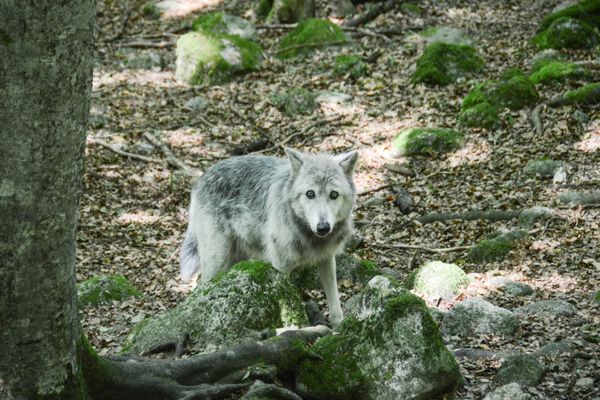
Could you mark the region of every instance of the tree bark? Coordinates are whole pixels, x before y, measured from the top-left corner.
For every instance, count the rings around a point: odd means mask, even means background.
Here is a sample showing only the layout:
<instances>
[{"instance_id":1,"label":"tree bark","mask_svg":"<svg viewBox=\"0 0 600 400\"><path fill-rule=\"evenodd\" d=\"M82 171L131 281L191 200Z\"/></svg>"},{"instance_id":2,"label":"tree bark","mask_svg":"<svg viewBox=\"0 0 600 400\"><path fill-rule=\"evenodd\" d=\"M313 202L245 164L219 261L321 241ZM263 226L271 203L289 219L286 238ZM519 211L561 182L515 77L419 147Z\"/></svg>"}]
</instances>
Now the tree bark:
<instances>
[{"instance_id":1,"label":"tree bark","mask_svg":"<svg viewBox=\"0 0 600 400\"><path fill-rule=\"evenodd\" d=\"M95 0L67 0L58 2L51 0L0 1L0 325L0 399L80 399L86 397L80 366L79 346L81 333L77 312L75 278L75 236L90 96Z\"/></svg>"}]
</instances>

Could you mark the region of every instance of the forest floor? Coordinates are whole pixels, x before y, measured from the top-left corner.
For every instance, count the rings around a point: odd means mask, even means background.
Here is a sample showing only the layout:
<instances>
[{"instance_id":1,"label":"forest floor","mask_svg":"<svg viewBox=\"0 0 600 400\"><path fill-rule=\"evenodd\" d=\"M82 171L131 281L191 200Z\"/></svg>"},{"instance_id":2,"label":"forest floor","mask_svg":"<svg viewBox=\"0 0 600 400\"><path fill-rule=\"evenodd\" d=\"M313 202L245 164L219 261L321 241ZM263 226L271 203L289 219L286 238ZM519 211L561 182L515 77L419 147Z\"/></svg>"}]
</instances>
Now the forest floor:
<instances>
[{"instance_id":1,"label":"forest floor","mask_svg":"<svg viewBox=\"0 0 600 400\"><path fill-rule=\"evenodd\" d=\"M432 126L456 128L462 99L475 82L463 81L440 88L411 84L411 73L424 44L414 33L431 26L451 26L467 31L487 65L479 80L495 78L506 68L517 67L529 72L535 50L529 43L541 20L556 4L551 1L419 1L425 12L421 17L408 16L395 9L367 25L370 29L395 28L390 43L374 36L355 36L352 44L315 52L309 58L284 61L272 57L274 46L285 30L263 29L257 33L267 57L260 71L242 76L230 83L211 87L190 87L174 79L174 41L197 13L154 20L142 14L143 1L100 1L98 5L96 57L78 243L78 281L100 274L123 274L147 296L82 310L82 322L87 335L101 354L116 354L130 330L139 321L179 304L191 288L178 279L178 251L186 226L191 178L166 164L162 152L149 147L142 134L152 133L168 144L177 158L200 172L267 136L270 144L264 154L283 156L282 142L298 131L285 145L307 151L339 152L357 148L361 154L355 177L360 194L355 212L356 230L362 240L354 255L394 269L404 276L422 262L432 260L456 263L468 273L478 273L476 280L452 302L439 304L442 309L471 296L480 296L508 310L541 299L564 299L577 307L577 315L558 319L523 317L521 333L511 341L492 336L468 343L450 343L449 347L471 347L495 352L518 351L532 353L549 342L572 339L573 350L544 361L547 371L540 385L528 390L536 399L600 398L600 347L588 340L599 335L600 307L593 302L593 295L600 287L600 207L560 206L556 196L563 190L600 190L600 108L581 108L590 120L582 125L573 118L573 106L543 111L544 134L538 136L529 122L530 109L510 113L511 124L492 131L465 128L466 145L461 151L433 157L394 157L390 142L403 128ZM400 243L437 249L472 244L503 228L515 228L516 221L452 221L421 225L414 218L431 212L477 210L518 210L534 206L551 207L560 215L517 244L505 260L484 264L468 263L465 250L439 253L394 247ZM270 100L273 94L294 87L342 92L353 96L352 102L340 105L324 105L311 115L287 117ZM493 388L492 378L500 363L497 359L464 359L459 361L466 380L458 398L480 399ZM522 174L527 161L544 156L567 162L567 184ZM366 76L355 80L331 74L335 54L354 53L371 59ZM501 275L531 285L536 292L530 297L513 297L486 284L491 277ZM414 200L413 212L404 216L394 204L393 185L405 188ZM146 152L151 161L130 160L101 145L102 141L132 153ZM564 85L538 88L543 100L579 84L570 81ZM236 1L228 12L253 19L249 4ZM596 387L582 394L574 384L583 377L594 378ZM205 5L197 12L229 7L216 0L188 3ZM595 52L567 52L567 58L580 61L596 58ZM185 103L199 95L206 100L201 112L190 109ZM352 295L342 288L342 300ZM412 174L398 174L399 166Z\"/></svg>"}]
</instances>

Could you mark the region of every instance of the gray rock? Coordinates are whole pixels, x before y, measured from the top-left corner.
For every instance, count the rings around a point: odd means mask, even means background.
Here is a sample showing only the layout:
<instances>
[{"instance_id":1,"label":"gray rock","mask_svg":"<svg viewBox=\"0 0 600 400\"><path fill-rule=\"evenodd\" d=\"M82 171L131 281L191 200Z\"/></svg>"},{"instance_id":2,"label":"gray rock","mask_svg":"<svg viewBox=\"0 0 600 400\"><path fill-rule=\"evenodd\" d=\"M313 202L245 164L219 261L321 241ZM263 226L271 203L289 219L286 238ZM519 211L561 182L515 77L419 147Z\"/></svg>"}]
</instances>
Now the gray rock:
<instances>
[{"instance_id":1,"label":"gray rock","mask_svg":"<svg viewBox=\"0 0 600 400\"><path fill-rule=\"evenodd\" d=\"M525 387L537 385L541 380L545 372L545 368L534 356L527 354L520 354L516 355L510 356L503 361L494 378L495 382L500 385L505 385L511 383L516 383Z\"/></svg>"},{"instance_id":2,"label":"gray rock","mask_svg":"<svg viewBox=\"0 0 600 400\"><path fill-rule=\"evenodd\" d=\"M454 264L449 264L438 261L433 261L425 264L416 271L414 278L414 283L412 287L416 293L435 299L440 298L447 300L454 298L459 293L461 289L467 286L471 282L464 271Z\"/></svg>"},{"instance_id":3,"label":"gray rock","mask_svg":"<svg viewBox=\"0 0 600 400\"><path fill-rule=\"evenodd\" d=\"M496 389L492 392L485 396L484 400L530 400L533 398L527 393L523 392L519 384L515 383L511 383L500 387Z\"/></svg>"},{"instance_id":4,"label":"gray rock","mask_svg":"<svg viewBox=\"0 0 600 400\"><path fill-rule=\"evenodd\" d=\"M159 70L163 67L164 62L160 54L154 51L143 50L145 51L128 53L127 58L124 63L127 68L132 69L155 70Z\"/></svg>"},{"instance_id":5,"label":"gray rock","mask_svg":"<svg viewBox=\"0 0 600 400\"><path fill-rule=\"evenodd\" d=\"M481 298L470 298L459 303L451 310L445 316L441 326L442 332L446 335L456 335L466 337L482 335L491 335L511 336L515 334L520 327L520 323L516 315L510 311L496 306Z\"/></svg>"},{"instance_id":6,"label":"gray rock","mask_svg":"<svg viewBox=\"0 0 600 400\"><path fill-rule=\"evenodd\" d=\"M208 34L216 34L235 35L245 39L254 39L256 35L256 28L254 24L249 21L234 15L227 14L223 12L216 12L214 13L203 14L196 18L192 24L192 28L196 31L202 31Z\"/></svg>"},{"instance_id":7,"label":"gray rock","mask_svg":"<svg viewBox=\"0 0 600 400\"><path fill-rule=\"evenodd\" d=\"M130 151L136 154L144 155L148 155L152 154L155 150L154 146L150 144L143 142L138 142L136 143L130 147Z\"/></svg>"},{"instance_id":8,"label":"gray rock","mask_svg":"<svg viewBox=\"0 0 600 400\"><path fill-rule=\"evenodd\" d=\"M540 348L536 353L538 355L548 357L557 357L565 353L570 352L574 349L574 345L571 341L563 340L564 341L554 342L548 343Z\"/></svg>"},{"instance_id":9,"label":"gray rock","mask_svg":"<svg viewBox=\"0 0 600 400\"><path fill-rule=\"evenodd\" d=\"M577 392L591 392L594 388L594 378L585 377L577 380L574 387Z\"/></svg>"},{"instance_id":10,"label":"gray rock","mask_svg":"<svg viewBox=\"0 0 600 400\"><path fill-rule=\"evenodd\" d=\"M527 175L551 178L559 168L563 167L564 163L560 161L556 160L546 159L539 159L535 160L532 160L527 163L523 171Z\"/></svg>"},{"instance_id":11,"label":"gray rock","mask_svg":"<svg viewBox=\"0 0 600 400\"><path fill-rule=\"evenodd\" d=\"M272 23L293 23L302 21L315 16L315 0L274 0L270 11L267 18L267 22Z\"/></svg>"},{"instance_id":12,"label":"gray rock","mask_svg":"<svg viewBox=\"0 0 600 400\"><path fill-rule=\"evenodd\" d=\"M308 320L299 289L268 264L252 261L240 263L210 281L199 284L183 303L176 308L158 316L141 322L127 339L124 351L139 354L165 342L177 341L182 333L188 333L197 351L216 350L226 345L238 343L245 340L256 340L262 330L290 326L307 326Z\"/></svg>"},{"instance_id":13,"label":"gray rock","mask_svg":"<svg viewBox=\"0 0 600 400\"><path fill-rule=\"evenodd\" d=\"M320 338L310 350L319 355L323 360L307 360L301 365L296 383L297 393L304 398L341 399L358 398L367 400L428 398L453 391L462 379L455 359L443 344L438 330L423 301L406 290L401 288L398 282L388 277L376 276L367 285L359 297L357 307L347 315L336 335Z\"/></svg>"},{"instance_id":14,"label":"gray rock","mask_svg":"<svg viewBox=\"0 0 600 400\"><path fill-rule=\"evenodd\" d=\"M553 217L554 213L551 208L543 207L532 207L523 210L519 215L518 222L520 227L524 229L531 229L535 223L540 220L544 221Z\"/></svg>"},{"instance_id":15,"label":"gray rock","mask_svg":"<svg viewBox=\"0 0 600 400\"><path fill-rule=\"evenodd\" d=\"M516 296L528 296L534 293L534 291L532 287L524 283L516 282L510 282L502 287L505 292L511 295Z\"/></svg>"},{"instance_id":16,"label":"gray rock","mask_svg":"<svg viewBox=\"0 0 600 400\"><path fill-rule=\"evenodd\" d=\"M302 400L302 398L293 392L282 387L272 384L268 384L258 380L249 388L248 392L239 400Z\"/></svg>"},{"instance_id":17,"label":"gray rock","mask_svg":"<svg viewBox=\"0 0 600 400\"><path fill-rule=\"evenodd\" d=\"M521 307L514 309L514 312L520 314L529 314L544 317L549 317L551 318L571 316L576 314L576 308L565 300L543 300L537 302L531 303Z\"/></svg>"},{"instance_id":18,"label":"gray rock","mask_svg":"<svg viewBox=\"0 0 600 400\"><path fill-rule=\"evenodd\" d=\"M204 96L197 96L192 98L186 102L185 107L195 112L202 111L206 109L208 107L209 103Z\"/></svg>"}]
</instances>

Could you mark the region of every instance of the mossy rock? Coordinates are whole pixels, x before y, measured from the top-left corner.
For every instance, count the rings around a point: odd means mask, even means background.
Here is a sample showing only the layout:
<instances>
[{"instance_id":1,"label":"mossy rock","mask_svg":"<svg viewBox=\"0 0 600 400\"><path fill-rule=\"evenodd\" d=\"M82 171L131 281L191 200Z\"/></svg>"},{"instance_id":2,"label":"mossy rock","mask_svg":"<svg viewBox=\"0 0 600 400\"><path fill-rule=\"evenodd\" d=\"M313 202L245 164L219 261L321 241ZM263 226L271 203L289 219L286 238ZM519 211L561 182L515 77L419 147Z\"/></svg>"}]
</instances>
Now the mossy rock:
<instances>
[{"instance_id":1,"label":"mossy rock","mask_svg":"<svg viewBox=\"0 0 600 400\"><path fill-rule=\"evenodd\" d=\"M429 155L439 153L444 153L452 151L461 147L463 137L462 133L450 129L440 128L413 128L401 132L393 141L392 146L399 155Z\"/></svg>"},{"instance_id":2,"label":"mossy rock","mask_svg":"<svg viewBox=\"0 0 600 400\"><path fill-rule=\"evenodd\" d=\"M354 79L357 79L367 74L367 65L359 56L355 55L340 55L335 57L335 64L333 68L333 74L337 76L345 75L347 74Z\"/></svg>"},{"instance_id":3,"label":"mossy rock","mask_svg":"<svg viewBox=\"0 0 600 400\"><path fill-rule=\"evenodd\" d=\"M543 66L550 62L557 61L562 61L564 58L562 54L558 51L554 49L546 49L535 54L532 60L532 72L538 71Z\"/></svg>"},{"instance_id":4,"label":"mossy rock","mask_svg":"<svg viewBox=\"0 0 600 400\"><path fill-rule=\"evenodd\" d=\"M452 299L459 293L461 289L466 287L470 283L470 279L464 271L455 264L450 264L437 261L433 261L425 264L419 268L415 273L411 288L418 294L423 295L430 299L439 298L446 300Z\"/></svg>"},{"instance_id":5,"label":"mossy rock","mask_svg":"<svg viewBox=\"0 0 600 400\"><path fill-rule=\"evenodd\" d=\"M474 247L470 249L467 257L470 262L475 263L487 263L504 259L512 249L516 240L523 238L527 235L526 231L519 230L509 232L487 239L479 241Z\"/></svg>"},{"instance_id":6,"label":"mossy rock","mask_svg":"<svg viewBox=\"0 0 600 400\"><path fill-rule=\"evenodd\" d=\"M501 121L498 108L487 102L482 102L461 112L458 119L459 123L463 126L470 127L479 127L490 130L497 128L501 125Z\"/></svg>"},{"instance_id":7,"label":"mossy rock","mask_svg":"<svg viewBox=\"0 0 600 400\"><path fill-rule=\"evenodd\" d=\"M600 82L596 82L587 84L577 89L569 91L565 94L565 96L571 104L592 104L600 102Z\"/></svg>"},{"instance_id":8,"label":"mossy rock","mask_svg":"<svg viewBox=\"0 0 600 400\"><path fill-rule=\"evenodd\" d=\"M242 18L224 13L223 11L201 15L194 20L192 24L192 30L202 32L208 34L216 34L235 35L245 39L253 39L256 35L256 28L252 23Z\"/></svg>"},{"instance_id":9,"label":"mossy rock","mask_svg":"<svg viewBox=\"0 0 600 400\"><path fill-rule=\"evenodd\" d=\"M535 84L544 84L552 82L562 82L568 79L582 78L589 75L589 71L585 67L579 66L573 63L560 61L550 61L546 62L540 62L533 71L532 75L530 77L531 82Z\"/></svg>"},{"instance_id":10,"label":"mossy rock","mask_svg":"<svg viewBox=\"0 0 600 400\"><path fill-rule=\"evenodd\" d=\"M478 337L486 335L491 335L508 337L512 336L519 330L520 326L519 318L512 312L503 308L496 306L481 298L473 297L456 304L444 317L441 328L444 335L450 336L471 337Z\"/></svg>"},{"instance_id":11,"label":"mossy rock","mask_svg":"<svg viewBox=\"0 0 600 400\"><path fill-rule=\"evenodd\" d=\"M526 354L516 354L506 358L502 363L494 378L494 382L500 385L504 385L512 383L517 383L523 387L536 386L541 380L545 372L545 368L534 356Z\"/></svg>"},{"instance_id":12,"label":"mossy rock","mask_svg":"<svg viewBox=\"0 0 600 400\"><path fill-rule=\"evenodd\" d=\"M423 13L423 9L416 4L408 2L407 2L400 4L400 11L404 14L415 16L421 16Z\"/></svg>"},{"instance_id":13,"label":"mossy rock","mask_svg":"<svg viewBox=\"0 0 600 400\"><path fill-rule=\"evenodd\" d=\"M472 45L472 40L461 30L456 28L443 26L441 27L432 27L425 30L419 34L426 40L428 44L439 42L444 43L458 45Z\"/></svg>"},{"instance_id":14,"label":"mossy rock","mask_svg":"<svg viewBox=\"0 0 600 400\"><path fill-rule=\"evenodd\" d=\"M177 42L176 55L177 55L175 76L179 80L191 84L216 84L226 82L242 73L258 70L262 61L262 50L259 44L235 35L208 34L200 32L190 32L180 37Z\"/></svg>"},{"instance_id":15,"label":"mossy rock","mask_svg":"<svg viewBox=\"0 0 600 400\"><path fill-rule=\"evenodd\" d=\"M536 103L539 99L539 95L531 81L519 70L514 69L509 69L497 80L492 80L476 86L465 98L462 103L463 111L480 104L486 102L495 107L506 107L512 110L518 110Z\"/></svg>"},{"instance_id":16,"label":"mossy rock","mask_svg":"<svg viewBox=\"0 0 600 400\"><path fill-rule=\"evenodd\" d=\"M301 364L296 382L296 388L302 397L311 398L361 400L388 399L429 398L451 392L463 382L456 361L444 345L436 324L431 317L425 304L420 298L401 288L398 282L388 277L376 276L367 285L357 302L358 308L351 311L340 326L337 334L319 339L310 350L323 360L308 360Z\"/></svg>"},{"instance_id":17,"label":"mossy rock","mask_svg":"<svg viewBox=\"0 0 600 400\"><path fill-rule=\"evenodd\" d=\"M523 170L526 175L543 177L546 178L552 178L558 169L559 169L565 165L562 161L545 158L536 159L528 161L526 165Z\"/></svg>"},{"instance_id":18,"label":"mossy rock","mask_svg":"<svg viewBox=\"0 0 600 400\"><path fill-rule=\"evenodd\" d=\"M600 0L582 0L549 15L543 19L540 25L541 30L545 29L551 25L556 20L565 17L575 18L585 22L596 28L600 28Z\"/></svg>"},{"instance_id":19,"label":"mossy rock","mask_svg":"<svg viewBox=\"0 0 600 400\"><path fill-rule=\"evenodd\" d=\"M315 4L314 0L260 0L257 12L258 17L264 19L269 23L294 23L303 21L315 16Z\"/></svg>"},{"instance_id":20,"label":"mossy rock","mask_svg":"<svg viewBox=\"0 0 600 400\"><path fill-rule=\"evenodd\" d=\"M562 17L553 21L546 30L537 34L531 41L540 49L546 49L550 48L557 49L589 49L595 47L600 41L600 35L593 27L582 21L568 17Z\"/></svg>"},{"instance_id":21,"label":"mossy rock","mask_svg":"<svg viewBox=\"0 0 600 400\"><path fill-rule=\"evenodd\" d=\"M294 117L300 115L305 115L310 114L318 108L318 105L316 101L317 94L308 90L301 88L295 88L286 92L272 96L272 100L277 108L289 117Z\"/></svg>"},{"instance_id":22,"label":"mossy rock","mask_svg":"<svg viewBox=\"0 0 600 400\"><path fill-rule=\"evenodd\" d=\"M268 264L254 261L248 261L237 264L227 271L221 273L210 281L199 284L183 303L176 308L156 317L142 321L129 336L124 347L124 352L142 353L162 343L178 340L182 333L189 333L196 350L217 349L223 346L240 342L244 340L257 340L260 331L279 327L304 326L308 323L303 301L297 287Z\"/></svg>"},{"instance_id":23,"label":"mossy rock","mask_svg":"<svg viewBox=\"0 0 600 400\"><path fill-rule=\"evenodd\" d=\"M279 49L277 53L280 58L290 58L295 57L301 54L306 54L318 49L331 45L343 44L347 41L346 37L342 29L334 23L326 20L314 18L310 18L298 24L299 25L280 40L278 47Z\"/></svg>"},{"instance_id":24,"label":"mossy rock","mask_svg":"<svg viewBox=\"0 0 600 400\"><path fill-rule=\"evenodd\" d=\"M78 283L77 288L79 305L91 305L95 306L99 304L113 301L120 301L130 297L139 297L144 294L137 289L122 275L99 275Z\"/></svg>"},{"instance_id":25,"label":"mossy rock","mask_svg":"<svg viewBox=\"0 0 600 400\"><path fill-rule=\"evenodd\" d=\"M416 69L413 75L413 81L437 85L446 85L454 82L458 78L472 75L481 71L484 66L484 62L477 54L473 47L466 45L459 45L440 42L436 42L427 46L424 52L418 60Z\"/></svg>"}]
</instances>

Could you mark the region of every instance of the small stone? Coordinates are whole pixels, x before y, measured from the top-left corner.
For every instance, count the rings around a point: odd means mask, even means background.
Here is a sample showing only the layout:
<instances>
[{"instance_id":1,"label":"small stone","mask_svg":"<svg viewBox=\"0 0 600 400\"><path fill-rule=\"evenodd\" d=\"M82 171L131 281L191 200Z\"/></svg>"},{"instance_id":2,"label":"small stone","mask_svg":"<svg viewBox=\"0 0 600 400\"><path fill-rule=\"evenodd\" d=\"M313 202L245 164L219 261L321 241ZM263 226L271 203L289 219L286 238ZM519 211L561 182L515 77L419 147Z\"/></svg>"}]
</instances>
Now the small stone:
<instances>
[{"instance_id":1,"label":"small stone","mask_svg":"<svg viewBox=\"0 0 600 400\"><path fill-rule=\"evenodd\" d=\"M552 178L557 170L563 166L563 162L557 160L547 159L537 159L535 160L530 160L526 165L523 171L526 175L543 177L546 178Z\"/></svg>"},{"instance_id":2,"label":"small stone","mask_svg":"<svg viewBox=\"0 0 600 400\"><path fill-rule=\"evenodd\" d=\"M190 109L191 110L196 112L205 110L208 107L209 103L204 96L197 96L192 98L186 102L185 107Z\"/></svg>"},{"instance_id":3,"label":"small stone","mask_svg":"<svg viewBox=\"0 0 600 400\"><path fill-rule=\"evenodd\" d=\"M590 119L590 117L584 112L578 109L574 111L573 112L571 116L572 116L573 120L577 121L579 124L584 125L588 123Z\"/></svg>"},{"instance_id":4,"label":"small stone","mask_svg":"<svg viewBox=\"0 0 600 400\"><path fill-rule=\"evenodd\" d=\"M573 350L574 344L570 341L565 340L561 341L548 343L539 349L536 354L541 356L552 357L557 357L564 353L569 352Z\"/></svg>"},{"instance_id":5,"label":"small stone","mask_svg":"<svg viewBox=\"0 0 600 400\"><path fill-rule=\"evenodd\" d=\"M575 384L575 389L579 392L588 392L593 390L594 388L594 378L585 377L577 380Z\"/></svg>"},{"instance_id":6,"label":"small stone","mask_svg":"<svg viewBox=\"0 0 600 400\"><path fill-rule=\"evenodd\" d=\"M533 356L528 354L517 354L506 358L502 363L495 376L494 381L501 385L512 383L516 383L525 386L535 386L540 382L544 374L545 370L544 366Z\"/></svg>"},{"instance_id":7,"label":"small stone","mask_svg":"<svg viewBox=\"0 0 600 400\"><path fill-rule=\"evenodd\" d=\"M148 155L152 154L155 150L154 146L150 144L143 142L138 142L136 143L130 147L130 151L133 153L143 155Z\"/></svg>"},{"instance_id":8,"label":"small stone","mask_svg":"<svg viewBox=\"0 0 600 400\"><path fill-rule=\"evenodd\" d=\"M394 204L398 207L400 211L403 215L407 215L411 213L414 202L411 195L404 187L394 186L392 189L395 195Z\"/></svg>"},{"instance_id":9,"label":"small stone","mask_svg":"<svg viewBox=\"0 0 600 400\"><path fill-rule=\"evenodd\" d=\"M460 291L460 290L468 285L470 281L465 272L455 264L450 264L437 261L433 261L425 264L418 269L414 277L414 291L431 299L443 299L448 300L454 298Z\"/></svg>"},{"instance_id":10,"label":"small stone","mask_svg":"<svg viewBox=\"0 0 600 400\"><path fill-rule=\"evenodd\" d=\"M475 337L481 335L496 335L508 337L514 335L520 327L520 322L516 315L512 312L503 308L498 307L483 299L475 297L463 301L457 304L446 315L442 323L442 332L448 336L452 336L456 335L466 337Z\"/></svg>"},{"instance_id":11,"label":"small stone","mask_svg":"<svg viewBox=\"0 0 600 400\"><path fill-rule=\"evenodd\" d=\"M500 387L496 389L492 392L486 395L485 400L530 400L533 398L527 393L523 392L519 384L517 383L511 383Z\"/></svg>"},{"instance_id":12,"label":"small stone","mask_svg":"<svg viewBox=\"0 0 600 400\"><path fill-rule=\"evenodd\" d=\"M526 296L530 295L534 293L533 289L528 285L524 283L516 282L510 282L503 286L504 292L514 296Z\"/></svg>"},{"instance_id":13,"label":"small stone","mask_svg":"<svg viewBox=\"0 0 600 400\"><path fill-rule=\"evenodd\" d=\"M525 209L519 214L518 221L520 227L528 230L532 228L536 222L540 220L544 221L549 219L554 216L554 212L550 208L544 207L539 207L538 206Z\"/></svg>"},{"instance_id":14,"label":"small stone","mask_svg":"<svg viewBox=\"0 0 600 400\"><path fill-rule=\"evenodd\" d=\"M515 309L514 312L520 314L530 314L542 317L556 318L559 317L568 317L576 314L576 308L565 300L543 300L541 301L535 302Z\"/></svg>"}]
</instances>

